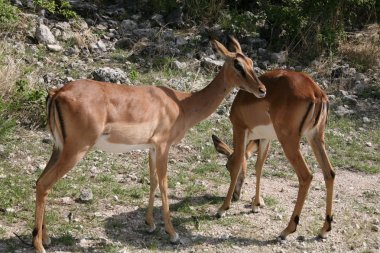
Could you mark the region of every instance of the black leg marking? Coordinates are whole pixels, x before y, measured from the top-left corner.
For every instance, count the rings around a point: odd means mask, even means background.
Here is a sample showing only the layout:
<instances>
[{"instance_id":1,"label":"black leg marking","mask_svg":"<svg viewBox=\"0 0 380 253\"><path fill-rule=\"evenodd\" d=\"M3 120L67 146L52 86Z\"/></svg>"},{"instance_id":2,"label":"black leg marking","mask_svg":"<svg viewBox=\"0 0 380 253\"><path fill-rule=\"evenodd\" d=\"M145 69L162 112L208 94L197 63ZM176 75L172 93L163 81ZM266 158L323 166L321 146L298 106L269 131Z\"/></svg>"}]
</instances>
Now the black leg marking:
<instances>
[{"instance_id":1,"label":"black leg marking","mask_svg":"<svg viewBox=\"0 0 380 253\"><path fill-rule=\"evenodd\" d=\"M332 170L330 172L332 178L335 179L335 177L336 173Z\"/></svg>"},{"instance_id":2,"label":"black leg marking","mask_svg":"<svg viewBox=\"0 0 380 253\"><path fill-rule=\"evenodd\" d=\"M332 215L330 216L331 215L326 215L326 220L329 225L329 229L328 227L327 231L331 231L331 224L333 220L333 216Z\"/></svg>"},{"instance_id":3,"label":"black leg marking","mask_svg":"<svg viewBox=\"0 0 380 253\"><path fill-rule=\"evenodd\" d=\"M297 215L294 217L294 221L297 226L299 223L299 216Z\"/></svg>"},{"instance_id":4,"label":"black leg marking","mask_svg":"<svg viewBox=\"0 0 380 253\"><path fill-rule=\"evenodd\" d=\"M36 237L38 233L38 229L36 228L35 227L32 233L33 238Z\"/></svg>"}]
</instances>

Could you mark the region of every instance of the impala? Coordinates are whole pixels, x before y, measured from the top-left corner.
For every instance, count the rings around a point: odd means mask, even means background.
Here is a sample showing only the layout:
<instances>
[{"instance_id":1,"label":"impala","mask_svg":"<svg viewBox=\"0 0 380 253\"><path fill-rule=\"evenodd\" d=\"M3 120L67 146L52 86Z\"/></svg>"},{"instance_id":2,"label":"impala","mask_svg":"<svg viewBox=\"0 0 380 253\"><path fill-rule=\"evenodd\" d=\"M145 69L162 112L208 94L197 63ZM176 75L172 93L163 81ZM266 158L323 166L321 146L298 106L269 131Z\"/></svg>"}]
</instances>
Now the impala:
<instances>
[{"instance_id":1,"label":"impala","mask_svg":"<svg viewBox=\"0 0 380 253\"><path fill-rule=\"evenodd\" d=\"M44 219L45 206L48 193L55 183L74 167L81 158L88 152L91 147L96 147L109 152L125 152L137 149L149 149L150 188L149 201L146 216L146 222L150 232L155 230L153 215L154 193L158 185L161 193L163 216L166 231L169 235L172 243L178 242L179 238L171 222L168 199L167 164L169 148L182 139L188 129L207 117L214 112L224 98L235 86L252 93L258 97L264 97L266 93L265 87L254 73L252 60L248 58L242 53L240 45L237 40L230 37L235 52L230 52L220 43L216 40L212 41L213 47L224 57L225 62L219 73L209 85L200 91L189 93L177 91L166 87L150 86L127 86L89 80L80 80L71 82L57 90L50 91L47 99L48 115L48 124L55 143L51 157L36 184L36 200L35 227L33 231L33 243L37 253L45 252L43 245L50 243Z\"/></svg>"},{"instance_id":2,"label":"impala","mask_svg":"<svg viewBox=\"0 0 380 253\"><path fill-rule=\"evenodd\" d=\"M258 151L255 167L256 171L256 194L252 202L252 208L255 213L264 203L260 195L260 180L263 165L267 156L271 140L278 139L287 158L296 172L299 182L298 195L293 213L287 226L280 234L280 239L285 239L287 235L296 231L301 211L313 177L311 172L304 160L300 150L300 138L305 135L323 172L326 186L326 214L324 224L318 236L324 238L331 229L331 224L333 219L332 212L333 189L335 173L326 154L324 139L324 132L328 115L328 98L316 83L310 77L303 73L280 70L275 70L266 73L259 77L260 81L266 86L267 94L265 98L259 99L244 91L239 91L231 107L230 120L233 126L233 149L213 135L214 144L217 151L228 156L227 168L230 173L231 181L227 195L223 204L218 211L218 216L223 217L230 206L232 197L239 199L242 186L246 175L247 159L253 152Z\"/></svg>"}]
</instances>

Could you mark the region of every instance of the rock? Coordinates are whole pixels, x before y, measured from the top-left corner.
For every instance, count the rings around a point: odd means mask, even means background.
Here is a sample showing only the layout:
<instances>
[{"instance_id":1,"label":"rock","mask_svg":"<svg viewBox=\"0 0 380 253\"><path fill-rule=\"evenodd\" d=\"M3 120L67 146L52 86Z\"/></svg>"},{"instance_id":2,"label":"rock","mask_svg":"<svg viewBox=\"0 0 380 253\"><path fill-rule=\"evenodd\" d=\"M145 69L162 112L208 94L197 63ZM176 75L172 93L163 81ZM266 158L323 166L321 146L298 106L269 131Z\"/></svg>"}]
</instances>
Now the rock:
<instances>
[{"instance_id":1,"label":"rock","mask_svg":"<svg viewBox=\"0 0 380 253\"><path fill-rule=\"evenodd\" d=\"M95 43L91 43L90 45L90 49L92 52L96 52L99 51L103 52L107 51L107 49L105 43L101 40L100 40Z\"/></svg>"},{"instance_id":2,"label":"rock","mask_svg":"<svg viewBox=\"0 0 380 253\"><path fill-rule=\"evenodd\" d=\"M84 202L88 202L92 200L93 198L93 194L91 189L87 189L87 188L82 190L79 197L80 201Z\"/></svg>"},{"instance_id":3,"label":"rock","mask_svg":"<svg viewBox=\"0 0 380 253\"><path fill-rule=\"evenodd\" d=\"M270 55L270 59L273 63L282 64L286 63L287 59L287 52L285 51L284 51L277 53L273 53Z\"/></svg>"},{"instance_id":4,"label":"rock","mask_svg":"<svg viewBox=\"0 0 380 253\"><path fill-rule=\"evenodd\" d=\"M362 119L364 123L369 123L372 121L367 117L363 117L363 119Z\"/></svg>"},{"instance_id":5,"label":"rock","mask_svg":"<svg viewBox=\"0 0 380 253\"><path fill-rule=\"evenodd\" d=\"M122 83L129 84L130 80L128 79L128 75L122 70L118 68L103 67L105 68L100 68L96 70L94 70L91 74L93 79L100 81L110 82L117 83Z\"/></svg>"},{"instance_id":6,"label":"rock","mask_svg":"<svg viewBox=\"0 0 380 253\"><path fill-rule=\"evenodd\" d=\"M8 207L10 208L5 208L5 213L14 213L17 211L13 208Z\"/></svg>"},{"instance_id":7,"label":"rock","mask_svg":"<svg viewBox=\"0 0 380 253\"><path fill-rule=\"evenodd\" d=\"M163 39L169 41L169 40L171 41L175 39L175 37L174 33L172 29L165 29L162 33L162 35Z\"/></svg>"},{"instance_id":8,"label":"rock","mask_svg":"<svg viewBox=\"0 0 380 253\"><path fill-rule=\"evenodd\" d=\"M172 62L172 64L171 64L174 69L180 70L184 70L186 68L187 64L184 62L179 62L178 60L174 60L176 61Z\"/></svg>"},{"instance_id":9,"label":"rock","mask_svg":"<svg viewBox=\"0 0 380 253\"><path fill-rule=\"evenodd\" d=\"M50 30L47 26L41 23L37 26L35 36L38 42L42 44L55 44L56 42L56 40L54 36Z\"/></svg>"},{"instance_id":10,"label":"rock","mask_svg":"<svg viewBox=\"0 0 380 253\"><path fill-rule=\"evenodd\" d=\"M164 26L165 24L165 23L163 15L159 14L155 14L150 18L154 21L160 26Z\"/></svg>"},{"instance_id":11,"label":"rock","mask_svg":"<svg viewBox=\"0 0 380 253\"><path fill-rule=\"evenodd\" d=\"M137 29L138 26L136 22L132 20L128 19L127 20L123 20L120 24L119 29L119 33L123 36L124 36L131 33L133 30Z\"/></svg>"},{"instance_id":12,"label":"rock","mask_svg":"<svg viewBox=\"0 0 380 253\"><path fill-rule=\"evenodd\" d=\"M53 52L59 52L63 50L62 46L61 46L57 44L48 44L47 46L48 50L52 51Z\"/></svg>"},{"instance_id":13,"label":"rock","mask_svg":"<svg viewBox=\"0 0 380 253\"><path fill-rule=\"evenodd\" d=\"M380 230L379 226L377 225L372 225L371 227L371 231L375 232L379 232Z\"/></svg>"},{"instance_id":14,"label":"rock","mask_svg":"<svg viewBox=\"0 0 380 253\"><path fill-rule=\"evenodd\" d=\"M343 102L344 102L350 105L354 106L358 104L357 97L358 96L352 95L347 95L342 98Z\"/></svg>"},{"instance_id":15,"label":"rock","mask_svg":"<svg viewBox=\"0 0 380 253\"><path fill-rule=\"evenodd\" d=\"M365 145L368 147L372 147L374 145L370 142L366 142Z\"/></svg>"},{"instance_id":16,"label":"rock","mask_svg":"<svg viewBox=\"0 0 380 253\"><path fill-rule=\"evenodd\" d=\"M184 38L180 36L178 37L177 37L175 41L176 45L181 46L188 44L188 41Z\"/></svg>"},{"instance_id":17,"label":"rock","mask_svg":"<svg viewBox=\"0 0 380 253\"><path fill-rule=\"evenodd\" d=\"M135 43L134 43L132 39L128 38L124 38L119 40L115 43L115 47L121 49L128 50L132 48Z\"/></svg>"},{"instance_id":18,"label":"rock","mask_svg":"<svg viewBox=\"0 0 380 253\"><path fill-rule=\"evenodd\" d=\"M224 62L224 60L216 60L212 59L209 57L204 57L201 61L201 66L208 69L219 69L223 66Z\"/></svg>"},{"instance_id":19,"label":"rock","mask_svg":"<svg viewBox=\"0 0 380 253\"><path fill-rule=\"evenodd\" d=\"M133 34L140 38L147 37L147 38L151 38L155 36L157 34L158 30L155 28L140 28L142 29L137 29L133 30Z\"/></svg>"},{"instance_id":20,"label":"rock","mask_svg":"<svg viewBox=\"0 0 380 253\"><path fill-rule=\"evenodd\" d=\"M98 48L102 51L104 52L108 51L107 50L105 43L101 40L100 39L97 43Z\"/></svg>"},{"instance_id":21,"label":"rock","mask_svg":"<svg viewBox=\"0 0 380 253\"><path fill-rule=\"evenodd\" d=\"M347 108L343 106L338 106L336 110L333 112L337 115L341 117L345 116L346 115L354 114L354 111Z\"/></svg>"}]
</instances>

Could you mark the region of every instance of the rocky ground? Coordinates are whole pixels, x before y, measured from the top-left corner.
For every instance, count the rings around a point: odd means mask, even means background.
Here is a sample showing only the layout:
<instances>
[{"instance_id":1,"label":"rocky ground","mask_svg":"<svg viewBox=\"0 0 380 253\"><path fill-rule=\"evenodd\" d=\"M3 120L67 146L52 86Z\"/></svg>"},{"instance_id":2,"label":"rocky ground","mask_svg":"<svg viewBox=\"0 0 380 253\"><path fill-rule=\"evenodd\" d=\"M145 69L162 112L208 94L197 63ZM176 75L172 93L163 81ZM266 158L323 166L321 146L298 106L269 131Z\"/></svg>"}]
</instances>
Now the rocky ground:
<instances>
[{"instance_id":1,"label":"rocky ground","mask_svg":"<svg viewBox=\"0 0 380 253\"><path fill-rule=\"evenodd\" d=\"M361 172L360 168L339 162L339 150L360 143L363 152L377 156L380 143L379 137L366 136L365 132L374 131L379 121L379 91L371 88L379 84L379 68L360 70L343 57L315 59L310 65L292 64L285 51L273 52L267 49L267 41L252 35L237 35L244 52L255 61L255 71L260 74L270 69L283 68L307 72L328 92L332 107L333 120L348 119L357 122L346 130L333 123L327 131L329 136L342 140L343 145L331 145L330 152L336 161L334 165L337 170L333 228L328 239L318 240L316 236L324 218L325 192L322 174L313 161L314 179L297 230L287 241L279 241L275 238L285 228L293 208L298 186L297 180L277 143L273 149L266 165L262 183L262 191L266 206L257 214L252 213L250 205L255 186L254 173L251 169L243 190L242 200L234 203L225 218L218 219L214 216L227 191L228 177L224 169L225 160L215 154L206 156L205 151L212 150L210 135L216 131L230 141L230 131L218 129L229 127L227 117L233 94L219 108L204 125L197 126L181 143L173 148L170 160L172 181L170 197L173 222L181 237L180 245L171 245L163 229L160 210L161 201L158 194L155 205L158 229L152 236L145 231L144 216L148 192L146 154L135 152L124 157L94 153L58 186L50 201L52 245L47 252L149 252L154 251L207 252L380 252L380 246L380 197L379 158L371 158L370 162L376 173ZM196 90L204 86L223 63L212 50L209 43L211 37L226 43L226 35L220 26L197 26L185 22L180 15L153 15L148 18L139 13L130 15L126 9L116 5L100 10L90 1L73 1L75 10L85 18L77 21L62 21L41 13L37 15L29 13L27 5L21 17L25 20L14 32L2 34L1 42L14 49L23 57L19 60L33 68L28 80L41 89L54 86L58 87L71 80L86 78L132 85L141 84L166 85L179 90ZM32 252L31 248L20 242L13 233L20 234L22 239L30 243L34 198L30 190L49 155L50 143L46 131L18 129L18 136L11 137L8 143L0 143L0 181L5 189L0 187L4 202L14 198L20 203L3 208L0 203L0 252ZM377 25L351 35L355 40L378 35ZM7 190L19 187L26 189L23 194ZM115 185L134 194L129 195L115 190ZM199 134L201 141L200 148L194 139ZM127 168L119 171L119 163ZM117 164L115 173L109 169ZM303 151L310 155L310 150L305 147ZM211 165L210 171L200 170ZM31 124L20 120L20 125ZM253 165L254 157L250 162L250 169Z\"/></svg>"}]
</instances>

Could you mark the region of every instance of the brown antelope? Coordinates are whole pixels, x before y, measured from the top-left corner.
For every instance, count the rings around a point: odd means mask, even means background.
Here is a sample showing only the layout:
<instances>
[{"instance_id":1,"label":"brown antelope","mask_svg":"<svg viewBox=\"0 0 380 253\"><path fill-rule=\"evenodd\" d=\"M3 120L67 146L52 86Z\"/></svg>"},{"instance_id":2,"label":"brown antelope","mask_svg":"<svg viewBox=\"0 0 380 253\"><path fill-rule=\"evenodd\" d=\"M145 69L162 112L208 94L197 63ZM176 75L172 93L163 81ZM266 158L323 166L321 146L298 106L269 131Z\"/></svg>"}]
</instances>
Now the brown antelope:
<instances>
[{"instance_id":1,"label":"brown antelope","mask_svg":"<svg viewBox=\"0 0 380 253\"><path fill-rule=\"evenodd\" d=\"M244 55L237 40L231 37L231 41L235 52L230 52L218 41L212 41L213 47L224 57L225 62L219 73L209 85L200 91L189 93L177 91L166 87L144 86L127 86L89 80L82 80L70 82L60 89L50 92L47 100L48 112L48 124L55 143L51 157L45 169L37 181L36 186L36 202L35 225L33 233L33 243L37 253L45 252L43 245L50 242L46 228L44 217L45 205L48 193L55 183L74 167L77 163L93 146L109 152L125 152L137 149L149 149L150 188L149 201L146 216L146 222L151 233L155 228L153 216L154 193L158 185L161 193L163 216L166 231L169 235L172 243L178 242L179 238L172 224L169 211L167 173L167 164L169 148L182 139L188 129L207 117L213 112L234 87L238 87L254 94L258 97L264 97L266 93L265 87L254 73L252 60Z\"/></svg>"},{"instance_id":2,"label":"brown antelope","mask_svg":"<svg viewBox=\"0 0 380 253\"><path fill-rule=\"evenodd\" d=\"M331 230L333 189L335 173L326 154L324 139L324 132L328 115L328 98L316 83L310 77L303 73L280 70L275 70L266 73L259 77L260 81L266 86L267 94L265 98L259 99L244 91L239 91L231 107L230 120L233 126L233 150L214 135L213 140L217 151L228 156L227 168L230 173L231 181L227 196L222 206L218 211L218 216L222 217L229 208L231 203L231 198L239 199L242 185L246 175L247 159L253 152L258 151L255 167L256 171L256 194L252 202L252 208L255 213L264 203L260 195L260 180L263 165L267 156L271 140L278 139L287 158L296 172L299 182L299 190L294 210L288 225L280 234L280 238L284 239L291 233L295 232L303 205L313 176L300 151L300 138L305 135L310 144L323 173L326 185L326 214L324 224L318 235L322 238L326 237L327 232Z\"/></svg>"}]
</instances>

